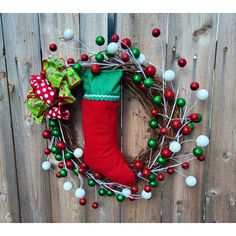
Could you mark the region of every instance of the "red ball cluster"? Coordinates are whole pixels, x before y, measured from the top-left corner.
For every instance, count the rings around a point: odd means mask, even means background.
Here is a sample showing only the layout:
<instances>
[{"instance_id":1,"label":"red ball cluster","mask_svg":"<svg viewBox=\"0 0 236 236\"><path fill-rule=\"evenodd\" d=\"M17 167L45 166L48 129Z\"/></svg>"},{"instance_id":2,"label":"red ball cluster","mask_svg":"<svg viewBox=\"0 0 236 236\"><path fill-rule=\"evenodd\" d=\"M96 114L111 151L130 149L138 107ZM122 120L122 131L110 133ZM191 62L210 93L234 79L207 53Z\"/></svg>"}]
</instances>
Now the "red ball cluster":
<instances>
[{"instance_id":1,"label":"red ball cluster","mask_svg":"<svg viewBox=\"0 0 236 236\"><path fill-rule=\"evenodd\" d=\"M154 37L159 37L161 32L159 28L154 28L152 31L153 38Z\"/></svg>"},{"instance_id":2,"label":"red ball cluster","mask_svg":"<svg viewBox=\"0 0 236 236\"><path fill-rule=\"evenodd\" d=\"M119 41L119 36L116 34L114 34L111 36L111 40L116 43Z\"/></svg>"},{"instance_id":3,"label":"red ball cluster","mask_svg":"<svg viewBox=\"0 0 236 236\"><path fill-rule=\"evenodd\" d=\"M156 73L156 68L154 66L150 65L151 66L147 66L145 69L145 75L149 77L153 77Z\"/></svg>"},{"instance_id":4,"label":"red ball cluster","mask_svg":"<svg viewBox=\"0 0 236 236\"><path fill-rule=\"evenodd\" d=\"M100 74L101 70L101 69L100 65L96 64L93 64L91 67L91 72L95 75L96 75Z\"/></svg>"},{"instance_id":5,"label":"red ball cluster","mask_svg":"<svg viewBox=\"0 0 236 236\"><path fill-rule=\"evenodd\" d=\"M161 151L161 156L165 157L166 158L170 158L171 157L173 153L171 152L169 148L163 148Z\"/></svg>"},{"instance_id":6,"label":"red ball cluster","mask_svg":"<svg viewBox=\"0 0 236 236\"><path fill-rule=\"evenodd\" d=\"M175 97L175 94L173 90L169 89L167 89L164 94L164 96L167 101L174 101Z\"/></svg>"},{"instance_id":7,"label":"red ball cluster","mask_svg":"<svg viewBox=\"0 0 236 236\"><path fill-rule=\"evenodd\" d=\"M128 38L124 38L121 43L121 47L124 49L130 48L132 44L130 39Z\"/></svg>"},{"instance_id":8,"label":"red ball cluster","mask_svg":"<svg viewBox=\"0 0 236 236\"><path fill-rule=\"evenodd\" d=\"M88 57L89 58L87 54L82 54L81 56L81 60L84 61L88 61Z\"/></svg>"},{"instance_id":9,"label":"red ball cluster","mask_svg":"<svg viewBox=\"0 0 236 236\"><path fill-rule=\"evenodd\" d=\"M49 46L50 51L55 52L57 49L57 45L55 43L51 43Z\"/></svg>"},{"instance_id":10,"label":"red ball cluster","mask_svg":"<svg viewBox=\"0 0 236 236\"><path fill-rule=\"evenodd\" d=\"M181 57L178 61L179 68L180 67L185 67L187 63L186 59L182 58Z\"/></svg>"}]
</instances>

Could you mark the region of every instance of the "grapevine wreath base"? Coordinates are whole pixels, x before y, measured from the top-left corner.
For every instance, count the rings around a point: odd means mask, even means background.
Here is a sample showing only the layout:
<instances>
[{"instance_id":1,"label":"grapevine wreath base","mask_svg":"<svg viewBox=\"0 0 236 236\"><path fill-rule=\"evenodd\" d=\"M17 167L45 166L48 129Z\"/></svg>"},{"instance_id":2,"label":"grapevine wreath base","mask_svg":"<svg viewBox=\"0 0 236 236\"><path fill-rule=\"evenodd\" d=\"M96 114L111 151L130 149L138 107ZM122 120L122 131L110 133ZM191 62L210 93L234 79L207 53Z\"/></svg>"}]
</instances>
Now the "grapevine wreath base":
<instances>
[{"instance_id":1,"label":"grapevine wreath base","mask_svg":"<svg viewBox=\"0 0 236 236\"><path fill-rule=\"evenodd\" d=\"M163 50L161 55L162 69L158 68L147 62L145 57L138 48L133 47L130 39L124 37L119 44L119 36L114 34L105 49L97 53L91 52L83 43L79 42L83 47L79 49L85 51L89 54L83 54L77 62L71 57L66 62L62 59L54 57L54 53L57 49L57 45L53 43L49 46L50 52L49 58L43 61L43 69L39 75L33 75L30 79L30 89L25 103L31 112L32 118L38 122L46 122L46 128L41 135L48 140L48 146L44 150L44 160L42 164L42 169L53 171L57 177L66 179L63 187L66 192L74 189L76 198L78 198L81 205L85 205L87 201L85 191L83 187L85 178L90 187L99 187L98 192L100 196L115 196L120 203L127 198L131 200L140 199L151 199L154 188L169 175L180 174L185 178L185 182L188 187L194 187L197 183L197 179L193 176L186 176L179 170L189 168L189 162L195 160L204 161L203 148L209 144L208 136L202 135L198 136L196 140L185 140L184 137L190 134L195 129L195 123L201 122L203 116L199 113L191 113L198 101L205 101L208 97L208 90L200 89L198 82L192 82L190 88L195 94L197 100L192 106L187 106L187 99L179 97L181 82L183 78L183 71L188 61L180 57L177 62L180 69L178 70L179 80L175 91L172 81L177 79L174 70L165 70ZM121 83L124 90L138 100L149 115L149 124L151 131L151 136L147 143L147 147L128 164L118 148L117 121L120 98ZM84 148L75 143L70 133L68 123L71 116L69 108L76 100L73 94L82 81L84 92L84 96L82 100L82 121L85 143ZM183 144L188 142L196 142L196 146L191 153L183 155L178 154L182 148ZM74 40L74 32L70 29L66 29L63 36L66 41ZM104 48L105 39L99 35L95 40L96 44ZM155 28L152 32L153 37L161 43L159 29ZM141 188L138 184L139 179L147 184ZM98 208L98 202L91 203L93 208ZM78 176L78 181L74 181L72 175Z\"/></svg>"}]
</instances>

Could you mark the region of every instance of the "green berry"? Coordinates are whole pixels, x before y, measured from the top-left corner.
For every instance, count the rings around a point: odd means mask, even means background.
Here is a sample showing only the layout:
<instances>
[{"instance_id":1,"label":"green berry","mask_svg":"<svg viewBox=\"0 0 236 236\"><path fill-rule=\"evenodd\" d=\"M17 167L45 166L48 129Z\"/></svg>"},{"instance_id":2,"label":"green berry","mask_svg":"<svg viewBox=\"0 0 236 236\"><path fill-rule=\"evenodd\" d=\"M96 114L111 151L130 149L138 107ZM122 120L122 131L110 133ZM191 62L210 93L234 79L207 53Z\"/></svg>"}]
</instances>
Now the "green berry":
<instances>
[{"instance_id":1,"label":"green berry","mask_svg":"<svg viewBox=\"0 0 236 236\"><path fill-rule=\"evenodd\" d=\"M133 80L136 84L140 84L142 80L142 79L141 75L137 74L135 74L133 78Z\"/></svg>"},{"instance_id":2,"label":"green berry","mask_svg":"<svg viewBox=\"0 0 236 236\"><path fill-rule=\"evenodd\" d=\"M52 146L51 148L51 152L54 154L57 154L59 151L56 146Z\"/></svg>"},{"instance_id":3,"label":"green berry","mask_svg":"<svg viewBox=\"0 0 236 236\"><path fill-rule=\"evenodd\" d=\"M156 187L158 185L157 181L149 181L149 185L152 187Z\"/></svg>"},{"instance_id":4,"label":"green berry","mask_svg":"<svg viewBox=\"0 0 236 236\"><path fill-rule=\"evenodd\" d=\"M58 126L58 124L56 120L55 119L51 119L50 121L49 119L49 126L52 128L54 128Z\"/></svg>"},{"instance_id":5,"label":"green berry","mask_svg":"<svg viewBox=\"0 0 236 236\"><path fill-rule=\"evenodd\" d=\"M149 77L144 80L144 85L149 88L153 86L153 82L154 83L152 78Z\"/></svg>"},{"instance_id":6,"label":"green berry","mask_svg":"<svg viewBox=\"0 0 236 236\"><path fill-rule=\"evenodd\" d=\"M76 62L75 64L74 62L73 69L78 73L81 71L82 67L80 63Z\"/></svg>"},{"instance_id":7,"label":"green berry","mask_svg":"<svg viewBox=\"0 0 236 236\"><path fill-rule=\"evenodd\" d=\"M189 126L193 131L195 127L195 125L193 123L188 123L187 126Z\"/></svg>"},{"instance_id":8,"label":"green berry","mask_svg":"<svg viewBox=\"0 0 236 236\"><path fill-rule=\"evenodd\" d=\"M65 154L65 157L66 160L71 160L72 158L72 154L69 152L65 152L64 156Z\"/></svg>"},{"instance_id":9,"label":"green berry","mask_svg":"<svg viewBox=\"0 0 236 236\"><path fill-rule=\"evenodd\" d=\"M149 126L152 128L157 128L158 126L158 122L157 121L153 119L153 121L152 119L149 123Z\"/></svg>"},{"instance_id":10,"label":"green berry","mask_svg":"<svg viewBox=\"0 0 236 236\"><path fill-rule=\"evenodd\" d=\"M114 194L114 192L110 190L108 190L107 193L108 196L113 196Z\"/></svg>"},{"instance_id":11,"label":"green berry","mask_svg":"<svg viewBox=\"0 0 236 236\"><path fill-rule=\"evenodd\" d=\"M74 168L73 173L76 175L78 175L78 168Z\"/></svg>"},{"instance_id":12,"label":"green berry","mask_svg":"<svg viewBox=\"0 0 236 236\"><path fill-rule=\"evenodd\" d=\"M88 185L91 187L95 186L96 182L92 179L89 179L88 181Z\"/></svg>"},{"instance_id":13,"label":"green berry","mask_svg":"<svg viewBox=\"0 0 236 236\"><path fill-rule=\"evenodd\" d=\"M98 53L95 55L95 59L97 62L101 62L100 63L104 61L104 55L100 53Z\"/></svg>"},{"instance_id":14,"label":"green berry","mask_svg":"<svg viewBox=\"0 0 236 236\"><path fill-rule=\"evenodd\" d=\"M150 177L149 175L149 180L152 181L154 181L156 179L156 175L153 173L151 173Z\"/></svg>"},{"instance_id":15,"label":"green berry","mask_svg":"<svg viewBox=\"0 0 236 236\"><path fill-rule=\"evenodd\" d=\"M184 98L178 98L177 101L177 106L182 107L184 107L186 104L186 102Z\"/></svg>"},{"instance_id":16,"label":"green berry","mask_svg":"<svg viewBox=\"0 0 236 236\"><path fill-rule=\"evenodd\" d=\"M198 147L195 147L193 150L193 152L194 156L199 157L203 154L203 152L202 148Z\"/></svg>"},{"instance_id":17,"label":"green berry","mask_svg":"<svg viewBox=\"0 0 236 236\"><path fill-rule=\"evenodd\" d=\"M119 194L117 196L117 201L121 202L125 200L125 197L123 195Z\"/></svg>"},{"instance_id":18,"label":"green berry","mask_svg":"<svg viewBox=\"0 0 236 236\"><path fill-rule=\"evenodd\" d=\"M110 58L114 56L114 54L110 53L106 50L105 53L108 58Z\"/></svg>"},{"instance_id":19,"label":"green berry","mask_svg":"<svg viewBox=\"0 0 236 236\"><path fill-rule=\"evenodd\" d=\"M98 190L98 194L101 196L107 195L106 194L106 190L102 188Z\"/></svg>"},{"instance_id":20,"label":"green berry","mask_svg":"<svg viewBox=\"0 0 236 236\"><path fill-rule=\"evenodd\" d=\"M202 120L202 115L200 113L196 113L198 114L198 120L194 123L200 123Z\"/></svg>"},{"instance_id":21,"label":"green berry","mask_svg":"<svg viewBox=\"0 0 236 236\"><path fill-rule=\"evenodd\" d=\"M66 177L67 175L67 171L65 169L61 169L60 172L61 177Z\"/></svg>"},{"instance_id":22,"label":"green berry","mask_svg":"<svg viewBox=\"0 0 236 236\"><path fill-rule=\"evenodd\" d=\"M105 42L105 40L103 36L97 36L95 41L98 46L102 46Z\"/></svg>"},{"instance_id":23,"label":"green berry","mask_svg":"<svg viewBox=\"0 0 236 236\"><path fill-rule=\"evenodd\" d=\"M60 136L60 132L59 129L55 128L52 130L52 136L59 137Z\"/></svg>"},{"instance_id":24,"label":"green berry","mask_svg":"<svg viewBox=\"0 0 236 236\"><path fill-rule=\"evenodd\" d=\"M157 105L160 105L162 102L162 97L159 95L157 95L153 97L153 103Z\"/></svg>"},{"instance_id":25,"label":"green berry","mask_svg":"<svg viewBox=\"0 0 236 236\"><path fill-rule=\"evenodd\" d=\"M157 161L158 164L160 165L164 165L167 161L167 159L161 156L158 156Z\"/></svg>"},{"instance_id":26,"label":"green berry","mask_svg":"<svg viewBox=\"0 0 236 236\"><path fill-rule=\"evenodd\" d=\"M131 51L135 58L138 58L140 54L140 50L137 48L132 48Z\"/></svg>"},{"instance_id":27,"label":"green berry","mask_svg":"<svg viewBox=\"0 0 236 236\"><path fill-rule=\"evenodd\" d=\"M55 156L55 158L57 161L61 161L62 159L62 154L61 153L57 153Z\"/></svg>"},{"instance_id":28,"label":"green berry","mask_svg":"<svg viewBox=\"0 0 236 236\"><path fill-rule=\"evenodd\" d=\"M151 148L155 148L157 144L156 140L152 139L149 139L148 142L148 146Z\"/></svg>"}]
</instances>

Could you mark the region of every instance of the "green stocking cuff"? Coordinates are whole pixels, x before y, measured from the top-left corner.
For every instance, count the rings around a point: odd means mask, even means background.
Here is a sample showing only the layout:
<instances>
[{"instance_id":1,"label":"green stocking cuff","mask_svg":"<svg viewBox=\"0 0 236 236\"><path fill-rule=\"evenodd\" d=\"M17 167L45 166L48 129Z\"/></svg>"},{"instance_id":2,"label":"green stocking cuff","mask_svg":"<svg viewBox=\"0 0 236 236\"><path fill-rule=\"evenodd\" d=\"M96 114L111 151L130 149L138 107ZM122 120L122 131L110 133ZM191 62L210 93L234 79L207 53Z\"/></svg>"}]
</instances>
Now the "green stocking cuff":
<instances>
[{"instance_id":1,"label":"green stocking cuff","mask_svg":"<svg viewBox=\"0 0 236 236\"><path fill-rule=\"evenodd\" d=\"M119 101L120 99L120 91L121 87L120 82L122 75L122 70L104 70L98 75L94 75L90 70L86 70L81 76L83 82L85 93L84 98L91 100L96 100L115 101Z\"/></svg>"}]
</instances>

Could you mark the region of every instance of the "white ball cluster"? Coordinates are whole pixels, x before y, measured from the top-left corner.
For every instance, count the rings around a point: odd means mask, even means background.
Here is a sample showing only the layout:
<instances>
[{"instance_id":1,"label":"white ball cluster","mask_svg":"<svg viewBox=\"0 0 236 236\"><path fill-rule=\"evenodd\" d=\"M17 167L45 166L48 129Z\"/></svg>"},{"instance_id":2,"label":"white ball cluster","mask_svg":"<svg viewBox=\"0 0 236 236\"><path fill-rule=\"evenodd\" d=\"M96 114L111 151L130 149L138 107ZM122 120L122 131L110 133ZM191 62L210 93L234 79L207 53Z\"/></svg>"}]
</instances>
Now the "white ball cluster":
<instances>
[{"instance_id":1,"label":"white ball cluster","mask_svg":"<svg viewBox=\"0 0 236 236\"><path fill-rule=\"evenodd\" d=\"M146 192L144 189L141 194L142 198L146 200L147 200L151 199L152 195L152 193L150 192Z\"/></svg>"},{"instance_id":2,"label":"white ball cluster","mask_svg":"<svg viewBox=\"0 0 236 236\"><path fill-rule=\"evenodd\" d=\"M209 95L208 91L204 89L201 89L197 91L196 96L198 100L203 101L207 99Z\"/></svg>"},{"instance_id":3,"label":"white ball cluster","mask_svg":"<svg viewBox=\"0 0 236 236\"><path fill-rule=\"evenodd\" d=\"M74 31L71 29L66 29L64 32L64 39L67 40L72 40L74 37Z\"/></svg>"},{"instance_id":4,"label":"white ball cluster","mask_svg":"<svg viewBox=\"0 0 236 236\"><path fill-rule=\"evenodd\" d=\"M83 155L83 149L79 148L76 148L73 153L76 158L81 158Z\"/></svg>"},{"instance_id":5,"label":"white ball cluster","mask_svg":"<svg viewBox=\"0 0 236 236\"><path fill-rule=\"evenodd\" d=\"M176 142L177 141L173 141L169 144L169 148L171 152L176 153L180 151L181 150L181 146L180 143Z\"/></svg>"},{"instance_id":6,"label":"white ball cluster","mask_svg":"<svg viewBox=\"0 0 236 236\"><path fill-rule=\"evenodd\" d=\"M69 191L73 188L73 184L72 183L68 181L69 182L65 182L63 185L64 192L65 191Z\"/></svg>"},{"instance_id":7,"label":"white ball cluster","mask_svg":"<svg viewBox=\"0 0 236 236\"><path fill-rule=\"evenodd\" d=\"M118 50L119 46L118 43L112 42L108 44L107 49L108 53L115 54Z\"/></svg>"},{"instance_id":8,"label":"white ball cluster","mask_svg":"<svg viewBox=\"0 0 236 236\"><path fill-rule=\"evenodd\" d=\"M85 195L85 190L82 188L77 188L75 192L75 196L78 198L83 198Z\"/></svg>"},{"instance_id":9,"label":"white ball cluster","mask_svg":"<svg viewBox=\"0 0 236 236\"><path fill-rule=\"evenodd\" d=\"M164 77L163 75L164 80L169 81L173 81L175 78L175 72L172 70L168 70L164 72Z\"/></svg>"},{"instance_id":10,"label":"white ball cluster","mask_svg":"<svg viewBox=\"0 0 236 236\"><path fill-rule=\"evenodd\" d=\"M146 60L145 55L141 53L140 54L138 58L137 57L137 61L140 65L144 64L144 63Z\"/></svg>"},{"instance_id":11,"label":"white ball cluster","mask_svg":"<svg viewBox=\"0 0 236 236\"><path fill-rule=\"evenodd\" d=\"M201 147L205 147L208 146L209 142L209 138L208 137L204 135L201 135L197 137L196 142L197 146Z\"/></svg>"},{"instance_id":12,"label":"white ball cluster","mask_svg":"<svg viewBox=\"0 0 236 236\"><path fill-rule=\"evenodd\" d=\"M122 191L122 195L126 197L129 197L131 194L131 190L127 188L124 188Z\"/></svg>"},{"instance_id":13,"label":"white ball cluster","mask_svg":"<svg viewBox=\"0 0 236 236\"><path fill-rule=\"evenodd\" d=\"M51 167L51 163L48 161L44 161L42 164L42 169L45 170L49 170Z\"/></svg>"},{"instance_id":14,"label":"white ball cluster","mask_svg":"<svg viewBox=\"0 0 236 236\"><path fill-rule=\"evenodd\" d=\"M186 178L185 182L187 186L192 187L196 186L197 182L197 179L193 176L190 176L186 177Z\"/></svg>"}]
</instances>

